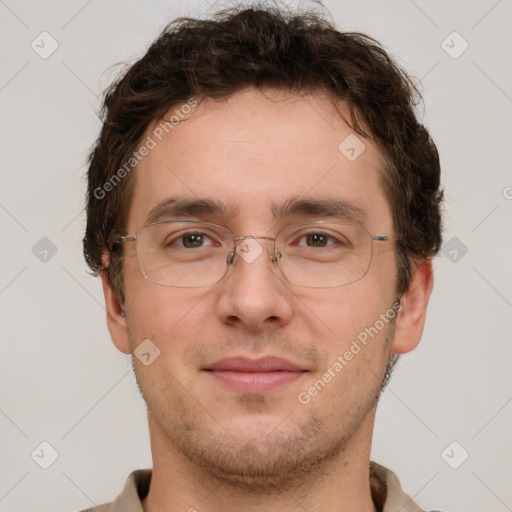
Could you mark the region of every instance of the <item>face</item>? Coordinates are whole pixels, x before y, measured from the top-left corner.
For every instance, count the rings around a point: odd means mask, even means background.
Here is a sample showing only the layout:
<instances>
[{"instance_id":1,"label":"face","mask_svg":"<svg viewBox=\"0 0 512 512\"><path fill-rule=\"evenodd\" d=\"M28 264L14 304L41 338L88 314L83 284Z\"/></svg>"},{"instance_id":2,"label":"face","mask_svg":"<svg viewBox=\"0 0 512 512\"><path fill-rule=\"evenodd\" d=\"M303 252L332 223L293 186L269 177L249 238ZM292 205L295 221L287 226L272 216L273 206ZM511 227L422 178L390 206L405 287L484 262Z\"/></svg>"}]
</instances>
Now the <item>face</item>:
<instances>
[{"instance_id":1,"label":"face","mask_svg":"<svg viewBox=\"0 0 512 512\"><path fill-rule=\"evenodd\" d=\"M160 286L145 279L139 269L134 242L124 245L125 317L118 314L106 284L110 329L115 343L124 353L132 352L146 339L161 352L148 366L133 357L137 378L148 407L152 441L236 485L279 485L280 478L305 472L350 450L369 450L375 405L392 350L400 345L396 336L416 340L405 327L397 332L396 273L392 242L374 242L372 263L364 278L349 285L331 288L300 287L284 279L278 264L269 257L273 242L263 239L257 241L263 252L250 263L237 255L222 281L206 287L184 288ZM222 225L237 236L254 235L274 237L286 225L332 219L320 209L289 209L281 216L274 216L279 207L299 201L342 201L356 208L370 234L393 236L392 214L381 186L382 166L378 149L367 139L362 140L366 149L355 159L349 159L337 147L353 133L328 99L318 92L304 97L270 91L265 95L249 89L222 101L203 100L184 121L170 130L139 164L134 174L134 191L126 232L131 235L148 223L148 214L168 199L211 200L224 205L223 211L194 210L176 213L160 208L158 220L195 220Z\"/></svg>"}]
</instances>

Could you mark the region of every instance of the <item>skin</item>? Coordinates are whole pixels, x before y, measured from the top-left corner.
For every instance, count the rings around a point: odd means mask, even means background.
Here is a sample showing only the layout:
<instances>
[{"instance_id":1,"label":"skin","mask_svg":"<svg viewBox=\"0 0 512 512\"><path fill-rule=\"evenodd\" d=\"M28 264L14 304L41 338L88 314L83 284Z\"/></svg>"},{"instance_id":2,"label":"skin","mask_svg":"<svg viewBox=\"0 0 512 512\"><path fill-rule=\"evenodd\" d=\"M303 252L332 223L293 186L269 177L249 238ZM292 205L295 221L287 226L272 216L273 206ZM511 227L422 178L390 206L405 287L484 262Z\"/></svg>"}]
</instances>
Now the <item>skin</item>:
<instances>
[{"instance_id":1,"label":"skin","mask_svg":"<svg viewBox=\"0 0 512 512\"><path fill-rule=\"evenodd\" d=\"M286 281L268 256L271 242L261 241L264 253L250 264L238 258L223 280L207 288L175 288L152 284L139 272L133 243L127 244L124 263L125 305L120 305L104 271L103 280L109 330L116 348L128 355L147 337L160 348L160 355L149 367L134 358L137 379L148 406L148 417L154 466L150 493L143 503L144 510L253 511L374 511L368 476L371 441L377 400L391 353L407 353L419 344L433 283L431 260L416 264L409 290L402 298L402 310L396 323L387 324L308 405L299 403L298 394L308 389L348 348L359 333L376 322L395 302L396 269L392 243L375 243L371 268L362 280L346 286L325 289L297 287ZM381 156L372 141L364 140L366 149L353 163L337 150L339 143L352 132L328 99L320 91L302 97L291 93L248 89L221 101L203 100L185 121L174 128L139 164L134 175L134 193L127 224L130 236L143 226L147 213L159 202L170 196L214 198L239 209L229 217L205 215L199 219L224 225L237 235L274 235L283 225L319 219L295 215L278 222L270 214L270 203L282 203L291 197L325 198L336 197L354 202L367 214L366 228L374 235L393 235L392 213L381 186ZM302 377L278 389L259 395L240 394L219 384L200 368L209 363L232 355L284 357L307 370Z\"/></svg>"}]
</instances>

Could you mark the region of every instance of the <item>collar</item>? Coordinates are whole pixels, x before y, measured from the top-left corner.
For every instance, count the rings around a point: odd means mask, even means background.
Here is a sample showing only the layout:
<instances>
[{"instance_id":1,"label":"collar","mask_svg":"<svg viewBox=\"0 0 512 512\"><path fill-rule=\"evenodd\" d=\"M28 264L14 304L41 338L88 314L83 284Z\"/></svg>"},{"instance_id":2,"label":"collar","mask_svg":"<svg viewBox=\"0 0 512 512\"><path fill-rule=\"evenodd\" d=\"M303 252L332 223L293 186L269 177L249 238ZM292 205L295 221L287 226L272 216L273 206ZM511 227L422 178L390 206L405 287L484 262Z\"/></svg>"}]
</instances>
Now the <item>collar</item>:
<instances>
[{"instance_id":1,"label":"collar","mask_svg":"<svg viewBox=\"0 0 512 512\"><path fill-rule=\"evenodd\" d=\"M397 477L392 471L370 460L370 484L372 497L378 512L424 512L408 495L404 493ZM128 477L123 490L113 502L83 512L97 511L102 512L144 512L140 501L148 495L153 470L146 469L133 471Z\"/></svg>"}]
</instances>

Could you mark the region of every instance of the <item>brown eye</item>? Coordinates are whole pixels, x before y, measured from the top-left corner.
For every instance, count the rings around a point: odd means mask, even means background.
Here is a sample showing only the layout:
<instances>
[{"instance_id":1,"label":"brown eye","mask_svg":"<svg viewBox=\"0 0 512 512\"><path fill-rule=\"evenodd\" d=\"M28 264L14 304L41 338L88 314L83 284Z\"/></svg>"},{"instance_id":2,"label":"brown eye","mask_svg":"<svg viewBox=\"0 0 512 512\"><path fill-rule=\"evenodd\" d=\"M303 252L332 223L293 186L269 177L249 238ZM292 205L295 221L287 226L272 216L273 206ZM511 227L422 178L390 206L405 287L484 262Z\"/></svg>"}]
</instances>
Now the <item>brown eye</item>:
<instances>
[{"instance_id":1,"label":"brown eye","mask_svg":"<svg viewBox=\"0 0 512 512\"><path fill-rule=\"evenodd\" d=\"M324 247L328 244L328 240L329 241L327 236L323 234L315 233L317 234L311 234L306 236L306 244L311 247Z\"/></svg>"},{"instance_id":2,"label":"brown eye","mask_svg":"<svg viewBox=\"0 0 512 512\"><path fill-rule=\"evenodd\" d=\"M200 247L202 246L205 239L205 236L201 234L189 234L191 235L186 235L182 237L182 245L187 248L195 248Z\"/></svg>"},{"instance_id":3,"label":"brown eye","mask_svg":"<svg viewBox=\"0 0 512 512\"><path fill-rule=\"evenodd\" d=\"M201 232L191 232L169 237L164 244L167 249L197 249L221 245L210 236Z\"/></svg>"}]
</instances>

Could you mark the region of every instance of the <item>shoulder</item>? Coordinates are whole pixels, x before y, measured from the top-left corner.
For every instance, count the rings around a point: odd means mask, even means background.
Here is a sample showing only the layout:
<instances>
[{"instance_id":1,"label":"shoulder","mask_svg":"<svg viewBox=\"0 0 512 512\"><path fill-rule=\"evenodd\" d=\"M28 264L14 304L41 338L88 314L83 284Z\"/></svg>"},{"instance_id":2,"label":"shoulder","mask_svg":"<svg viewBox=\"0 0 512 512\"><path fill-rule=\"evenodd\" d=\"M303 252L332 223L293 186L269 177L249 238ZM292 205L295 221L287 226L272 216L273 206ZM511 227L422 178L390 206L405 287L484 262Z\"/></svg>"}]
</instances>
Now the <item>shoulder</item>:
<instances>
[{"instance_id":1,"label":"shoulder","mask_svg":"<svg viewBox=\"0 0 512 512\"><path fill-rule=\"evenodd\" d=\"M408 495L403 491L398 478L393 471L372 461L370 463L370 482L373 500L377 508L381 512L394 512L398 510L402 512L426 512ZM437 509L430 512L442 512Z\"/></svg>"},{"instance_id":2,"label":"shoulder","mask_svg":"<svg viewBox=\"0 0 512 512\"><path fill-rule=\"evenodd\" d=\"M147 496L151 480L152 471L148 469L143 470L135 470L129 475L123 489L113 502L96 505L80 512L143 512L141 500Z\"/></svg>"},{"instance_id":3,"label":"shoulder","mask_svg":"<svg viewBox=\"0 0 512 512\"><path fill-rule=\"evenodd\" d=\"M110 512L111 510L112 503L113 502L100 505L80 511L81 512Z\"/></svg>"}]
</instances>

